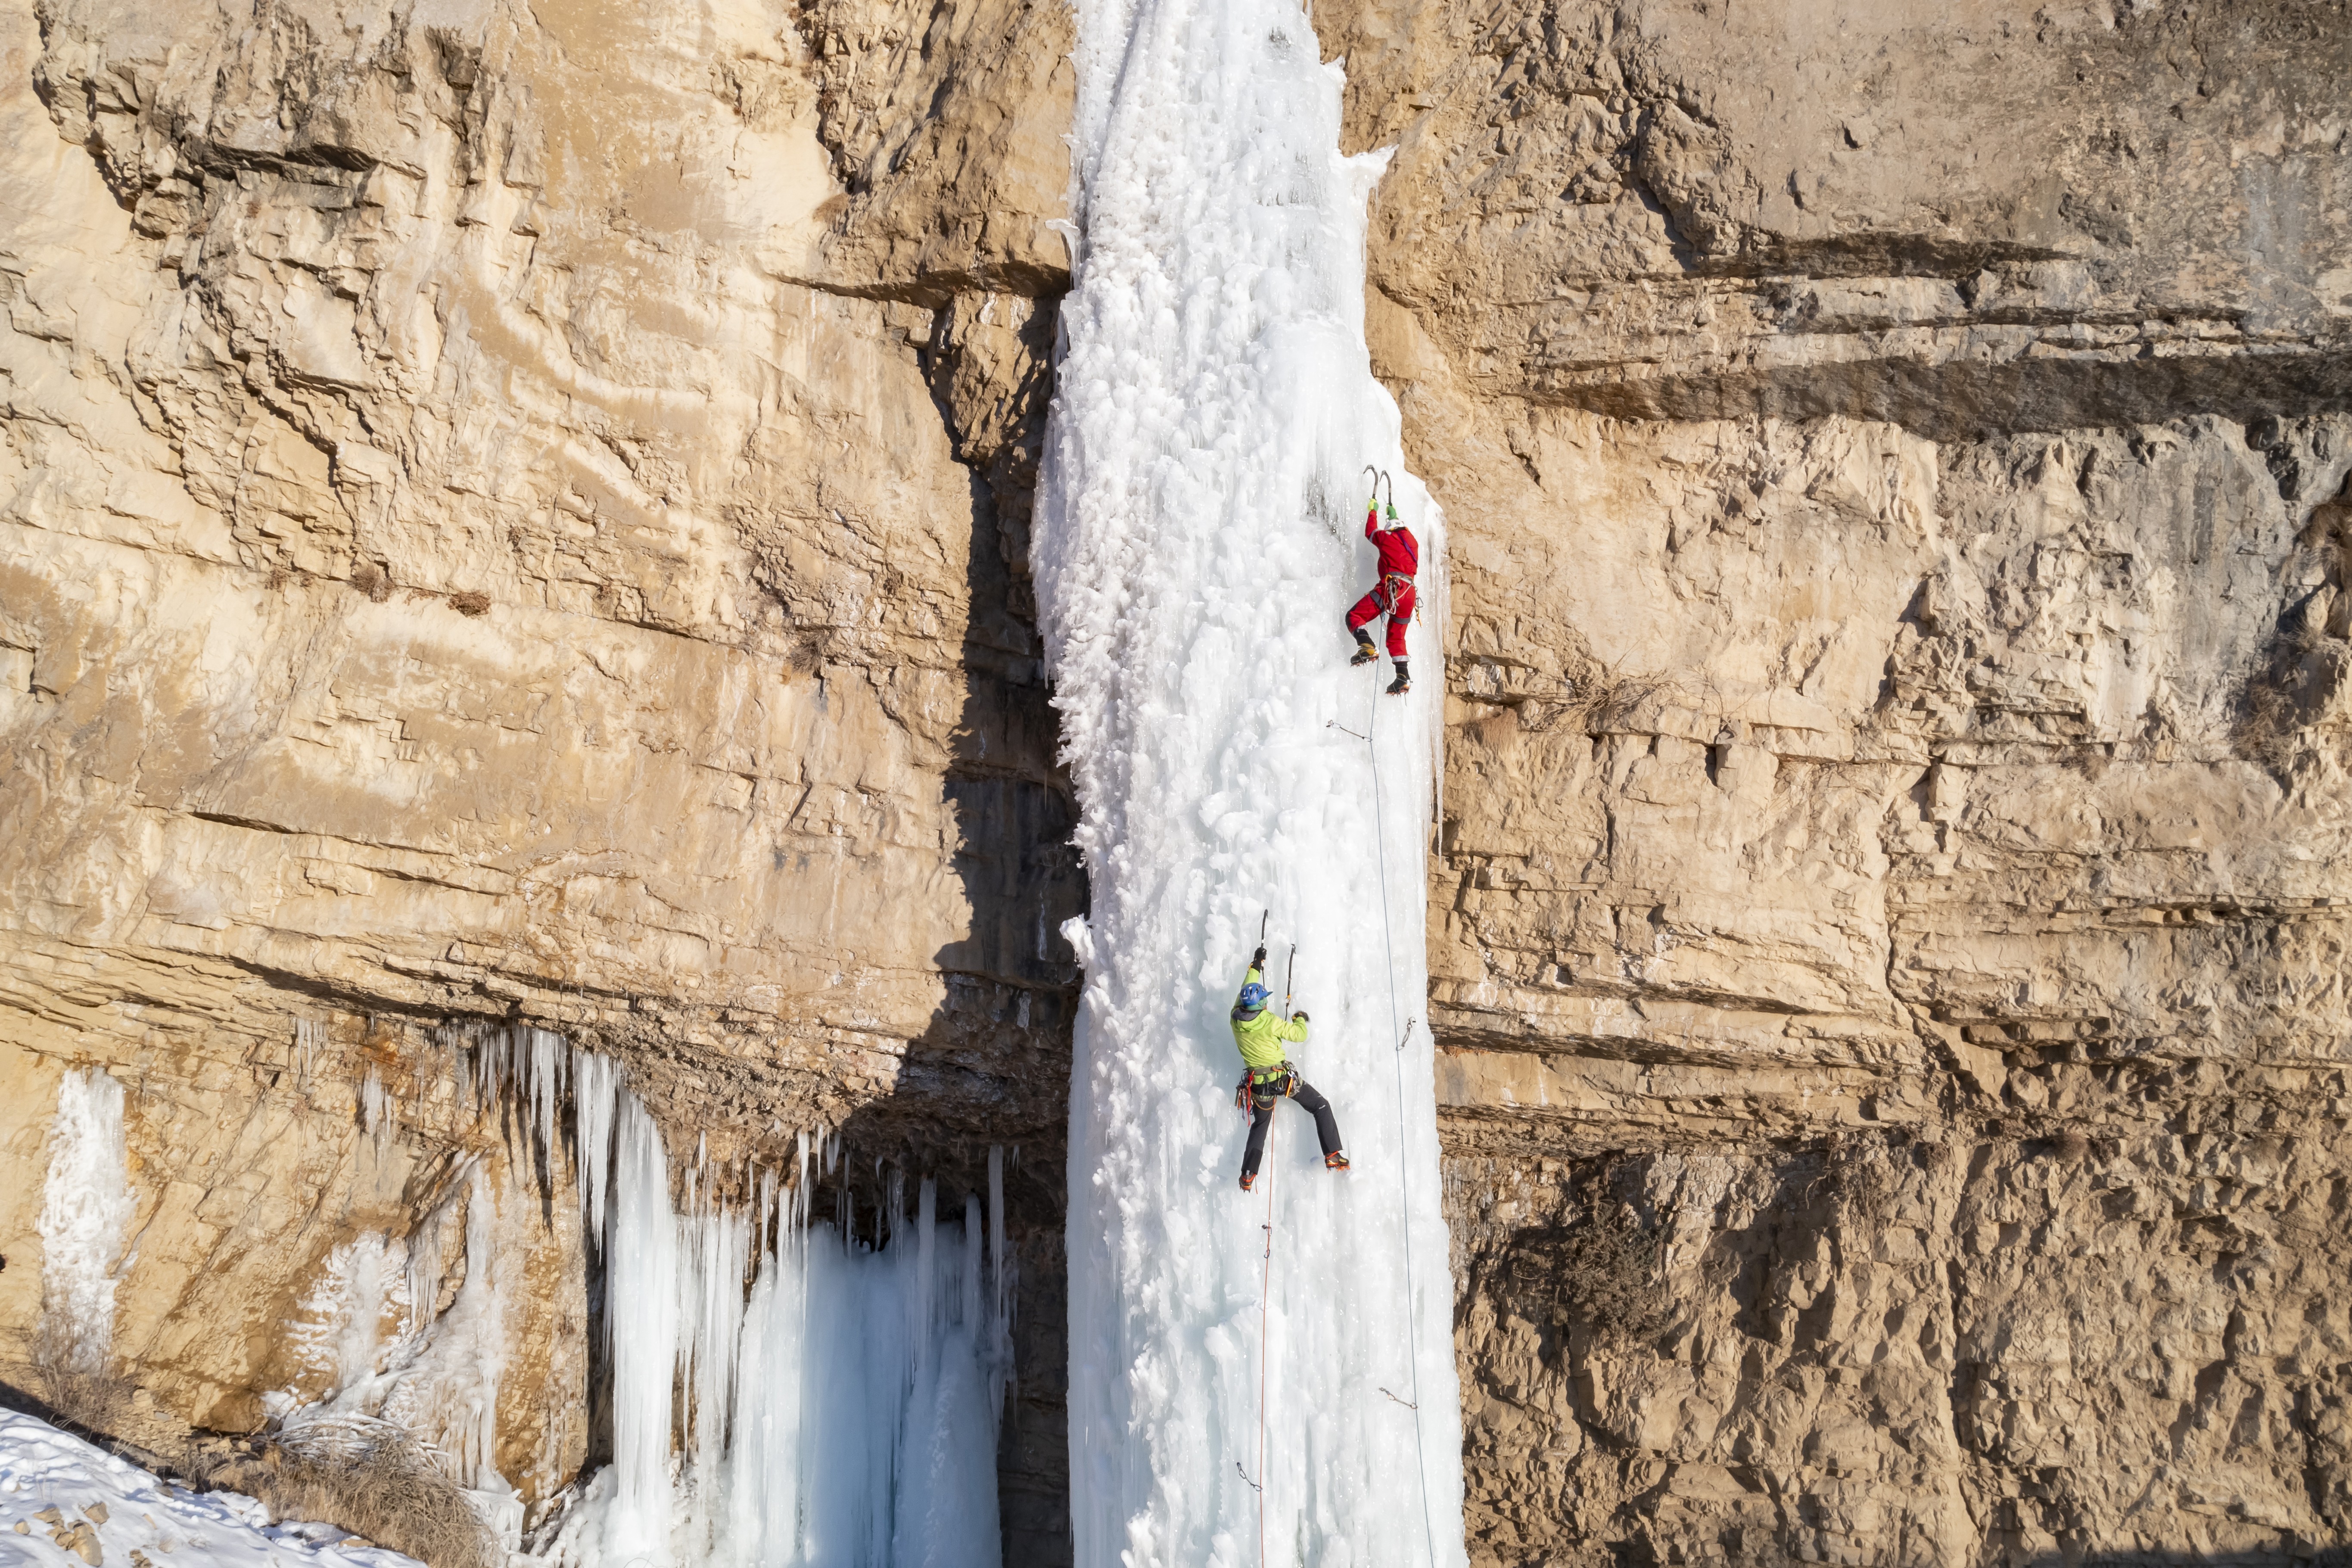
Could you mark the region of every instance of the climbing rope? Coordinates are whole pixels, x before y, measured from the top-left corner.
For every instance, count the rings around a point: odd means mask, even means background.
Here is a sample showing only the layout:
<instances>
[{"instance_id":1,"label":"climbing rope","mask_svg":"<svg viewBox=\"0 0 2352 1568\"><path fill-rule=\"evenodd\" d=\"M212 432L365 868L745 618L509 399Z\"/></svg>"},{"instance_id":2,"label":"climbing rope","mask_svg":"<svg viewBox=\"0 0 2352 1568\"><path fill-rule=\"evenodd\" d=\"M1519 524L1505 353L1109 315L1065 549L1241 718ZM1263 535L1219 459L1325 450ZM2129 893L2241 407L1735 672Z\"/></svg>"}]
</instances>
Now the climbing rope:
<instances>
[{"instance_id":1,"label":"climbing rope","mask_svg":"<svg viewBox=\"0 0 2352 1568\"><path fill-rule=\"evenodd\" d=\"M1371 710L1365 735L1374 788L1375 835L1391 1028L1396 1043L1394 1054L1400 1142L1398 1162L1409 1331L1408 1345L1411 1399L1408 1403L1412 1414L1427 1553L1432 1568L1435 1565L1433 1524L1430 1513L1424 1438L1420 1415L1419 1338L1413 1272L1407 1143L1409 1136L1402 1054L1411 1026L1399 1026L1395 984L1396 974L1385 863L1384 819L1375 735L1381 692L1377 662L1372 667Z\"/></svg>"},{"instance_id":2,"label":"climbing rope","mask_svg":"<svg viewBox=\"0 0 2352 1568\"><path fill-rule=\"evenodd\" d=\"M1271 1265L1275 1215L1274 1196L1275 1162L1268 1161L1265 1168L1266 1185L1266 1217L1264 1225L1265 1250L1262 1268L1260 1373L1257 1456L1258 1549L1261 1568L1265 1568L1265 1484L1267 1356L1267 1311L1271 1290Z\"/></svg>"},{"instance_id":3,"label":"climbing rope","mask_svg":"<svg viewBox=\"0 0 2352 1568\"><path fill-rule=\"evenodd\" d=\"M1257 1494L1258 1552L1260 1568L1265 1568L1265 1482L1268 1342L1267 1318L1271 1294L1271 1266L1275 1215L1274 1193L1276 1177L1275 1163L1267 1161L1263 1168L1265 1189L1265 1218L1262 1226L1264 1238L1260 1315L1260 1384L1257 1415L1256 1479L1243 1471L1242 1478ZM1244 1110L1255 1120L1256 1084L1254 1072L1244 1075ZM1268 912L1262 915L1259 945L1264 947ZM1291 946L1291 981L1295 982L1296 943ZM1288 1012L1290 995L1286 993L1284 1011ZM1269 1124L1267 1142L1271 1142L1273 1129Z\"/></svg>"}]
</instances>

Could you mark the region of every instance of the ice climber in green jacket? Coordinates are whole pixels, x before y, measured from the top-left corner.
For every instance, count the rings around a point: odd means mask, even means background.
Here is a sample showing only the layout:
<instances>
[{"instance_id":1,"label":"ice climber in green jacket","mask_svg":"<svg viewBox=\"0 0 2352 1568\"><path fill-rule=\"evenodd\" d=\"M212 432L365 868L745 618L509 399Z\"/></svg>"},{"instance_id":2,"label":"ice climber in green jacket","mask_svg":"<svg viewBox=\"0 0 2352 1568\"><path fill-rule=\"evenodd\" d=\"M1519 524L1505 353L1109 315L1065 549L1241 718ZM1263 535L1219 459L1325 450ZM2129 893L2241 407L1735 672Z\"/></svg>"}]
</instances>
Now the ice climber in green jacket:
<instances>
[{"instance_id":1,"label":"ice climber in green jacket","mask_svg":"<svg viewBox=\"0 0 2352 1568\"><path fill-rule=\"evenodd\" d=\"M1276 1104L1282 1097L1294 1099L1314 1117L1327 1168L1345 1172L1349 1163L1328 1099L1308 1085L1286 1058L1285 1044L1307 1041L1309 1017L1303 1010L1281 1019L1267 1005L1271 995L1262 978L1267 950L1257 947L1231 1015L1232 1030L1246 1070L1236 1094L1236 1106L1253 1113L1239 1185L1244 1193L1253 1189Z\"/></svg>"}]
</instances>

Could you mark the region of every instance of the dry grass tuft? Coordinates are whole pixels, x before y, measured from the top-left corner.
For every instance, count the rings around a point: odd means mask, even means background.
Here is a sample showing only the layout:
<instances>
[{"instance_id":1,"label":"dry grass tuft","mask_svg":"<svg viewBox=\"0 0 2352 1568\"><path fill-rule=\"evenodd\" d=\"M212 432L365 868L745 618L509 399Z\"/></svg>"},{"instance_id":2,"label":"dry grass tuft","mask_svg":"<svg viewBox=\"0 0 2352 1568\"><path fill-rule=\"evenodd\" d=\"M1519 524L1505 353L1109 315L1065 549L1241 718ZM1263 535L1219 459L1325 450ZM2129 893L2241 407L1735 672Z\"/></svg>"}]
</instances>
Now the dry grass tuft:
<instances>
[{"instance_id":1,"label":"dry grass tuft","mask_svg":"<svg viewBox=\"0 0 2352 1568\"><path fill-rule=\"evenodd\" d=\"M396 1424L362 1417L325 1417L283 1430L263 1449L260 1460L214 1469L210 1480L258 1498L278 1516L331 1523L437 1568L492 1568L503 1559L499 1543L453 1475L446 1458Z\"/></svg>"},{"instance_id":2,"label":"dry grass tuft","mask_svg":"<svg viewBox=\"0 0 2352 1568\"><path fill-rule=\"evenodd\" d=\"M36 1338L30 1366L37 1393L58 1417L86 1433L110 1438L119 1434L131 1410L131 1386L113 1372L105 1354L91 1352L74 1337L45 1328Z\"/></svg>"},{"instance_id":3,"label":"dry grass tuft","mask_svg":"<svg viewBox=\"0 0 2352 1568\"><path fill-rule=\"evenodd\" d=\"M1562 1327L1581 1326L1603 1340L1642 1341L1670 1325L1675 1312L1661 1271L1658 1239L1643 1233L1636 1220L1622 1210L1605 1210L1575 1226L1528 1230L1514 1239L1504 1264L1505 1288L1513 1307L1530 1321Z\"/></svg>"},{"instance_id":4,"label":"dry grass tuft","mask_svg":"<svg viewBox=\"0 0 2352 1568\"><path fill-rule=\"evenodd\" d=\"M1849 1132L1832 1137L1824 1150L1821 1168L1807 1195L1807 1202L1825 1198L1842 1206L1845 1221L1866 1232L1875 1231L1887 1221L1902 1192L1904 1166L1885 1137L1866 1132Z\"/></svg>"},{"instance_id":5,"label":"dry grass tuft","mask_svg":"<svg viewBox=\"0 0 2352 1568\"><path fill-rule=\"evenodd\" d=\"M470 617L478 617L486 614L491 606L491 601L486 594L473 589L452 594L448 602L459 614Z\"/></svg>"}]
</instances>

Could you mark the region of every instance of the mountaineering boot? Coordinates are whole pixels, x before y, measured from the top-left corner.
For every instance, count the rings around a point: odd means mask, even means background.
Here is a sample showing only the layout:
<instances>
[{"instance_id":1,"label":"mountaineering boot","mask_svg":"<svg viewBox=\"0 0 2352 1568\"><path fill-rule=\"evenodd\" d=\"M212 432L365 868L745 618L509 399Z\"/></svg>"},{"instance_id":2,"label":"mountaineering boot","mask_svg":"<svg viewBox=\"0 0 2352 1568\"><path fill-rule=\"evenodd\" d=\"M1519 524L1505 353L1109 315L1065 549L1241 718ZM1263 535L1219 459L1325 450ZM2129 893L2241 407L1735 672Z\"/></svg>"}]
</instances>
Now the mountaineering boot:
<instances>
[{"instance_id":1,"label":"mountaineering boot","mask_svg":"<svg viewBox=\"0 0 2352 1568\"><path fill-rule=\"evenodd\" d=\"M1350 1169L1350 1164L1348 1155L1343 1152L1335 1151L1324 1156L1327 1169L1341 1172Z\"/></svg>"},{"instance_id":2,"label":"mountaineering boot","mask_svg":"<svg viewBox=\"0 0 2352 1568\"><path fill-rule=\"evenodd\" d=\"M1241 1191L1246 1194L1253 1190L1256 1173L1245 1172L1239 1176L1239 1186Z\"/></svg>"},{"instance_id":3,"label":"mountaineering boot","mask_svg":"<svg viewBox=\"0 0 2352 1568\"><path fill-rule=\"evenodd\" d=\"M1351 667L1360 666L1375 661L1377 656L1375 646L1371 638L1359 628L1355 633L1357 650L1350 661Z\"/></svg>"},{"instance_id":4,"label":"mountaineering boot","mask_svg":"<svg viewBox=\"0 0 2352 1568\"><path fill-rule=\"evenodd\" d=\"M1396 677L1386 689L1388 695L1401 695L1410 691L1411 686L1406 659L1395 659Z\"/></svg>"}]
</instances>

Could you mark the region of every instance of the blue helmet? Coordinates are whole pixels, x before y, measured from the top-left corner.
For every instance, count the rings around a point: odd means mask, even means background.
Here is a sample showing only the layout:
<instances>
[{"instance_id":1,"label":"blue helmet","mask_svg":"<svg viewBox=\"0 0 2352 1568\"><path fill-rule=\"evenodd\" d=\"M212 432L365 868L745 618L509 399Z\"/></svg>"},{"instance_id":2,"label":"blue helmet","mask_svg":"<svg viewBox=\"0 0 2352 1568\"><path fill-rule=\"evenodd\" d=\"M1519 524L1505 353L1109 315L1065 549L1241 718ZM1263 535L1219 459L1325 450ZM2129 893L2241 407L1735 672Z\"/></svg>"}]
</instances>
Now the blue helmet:
<instances>
[{"instance_id":1,"label":"blue helmet","mask_svg":"<svg viewBox=\"0 0 2352 1568\"><path fill-rule=\"evenodd\" d=\"M1270 994L1265 985L1253 982L1244 985L1239 994L1234 1012L1236 1016L1255 1014L1263 1009Z\"/></svg>"}]
</instances>

